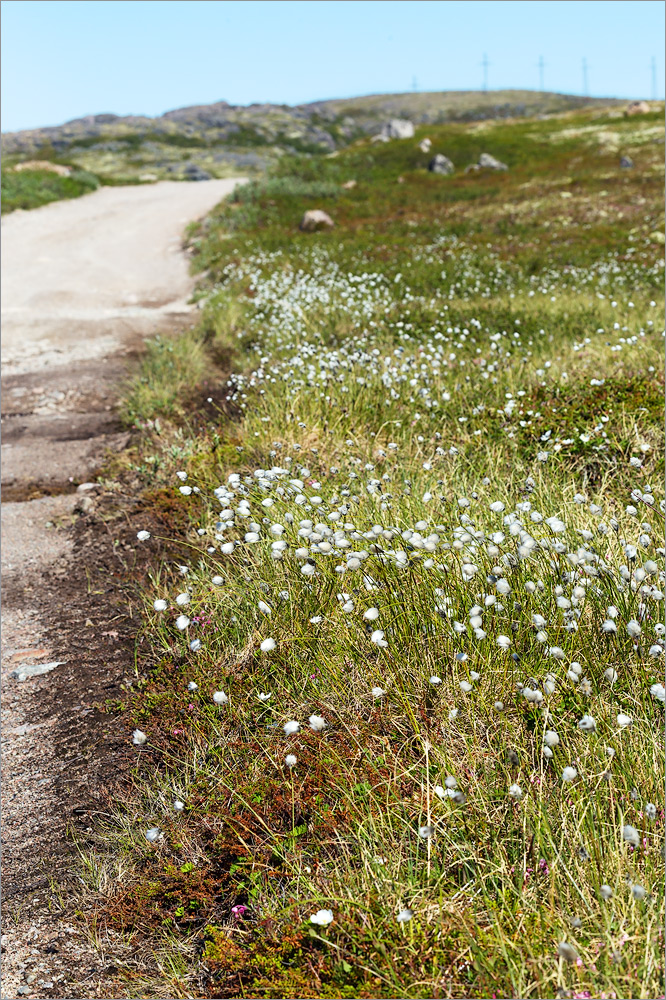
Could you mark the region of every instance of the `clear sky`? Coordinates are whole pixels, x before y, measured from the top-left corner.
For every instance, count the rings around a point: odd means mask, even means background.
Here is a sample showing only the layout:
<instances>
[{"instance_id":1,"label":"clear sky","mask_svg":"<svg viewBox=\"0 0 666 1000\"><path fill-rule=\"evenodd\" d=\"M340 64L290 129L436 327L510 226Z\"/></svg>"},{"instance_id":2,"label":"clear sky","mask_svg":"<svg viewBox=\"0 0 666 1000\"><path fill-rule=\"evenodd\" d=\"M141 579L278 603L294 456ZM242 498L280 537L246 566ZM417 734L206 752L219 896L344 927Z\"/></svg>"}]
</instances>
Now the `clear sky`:
<instances>
[{"instance_id":1,"label":"clear sky","mask_svg":"<svg viewBox=\"0 0 666 1000\"><path fill-rule=\"evenodd\" d=\"M664 3L660 0L361 0L78 0L2 0L2 130L9 131L58 123L92 113L157 115L174 108L223 100L237 105L255 102L300 103L318 99L412 90L482 89L482 59L488 54L488 89L540 89L539 59L543 58L543 86L548 91L583 93L583 59L587 60L588 91L592 96L664 97ZM651 59L655 58L655 92Z\"/></svg>"}]
</instances>

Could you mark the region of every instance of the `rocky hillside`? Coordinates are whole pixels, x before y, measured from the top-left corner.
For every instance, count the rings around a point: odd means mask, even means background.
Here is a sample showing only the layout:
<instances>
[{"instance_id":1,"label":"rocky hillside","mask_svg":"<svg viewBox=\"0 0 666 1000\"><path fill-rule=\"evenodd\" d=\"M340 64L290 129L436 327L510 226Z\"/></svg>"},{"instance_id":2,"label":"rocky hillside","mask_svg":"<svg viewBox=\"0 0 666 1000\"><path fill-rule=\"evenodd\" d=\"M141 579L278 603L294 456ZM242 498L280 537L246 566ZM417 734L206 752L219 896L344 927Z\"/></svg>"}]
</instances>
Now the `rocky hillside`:
<instances>
[{"instance_id":1,"label":"rocky hillside","mask_svg":"<svg viewBox=\"0 0 666 1000\"><path fill-rule=\"evenodd\" d=\"M143 116L91 115L56 126L3 134L3 151L6 165L33 156L62 161L110 179L155 179L168 176L194 179L262 169L283 152L330 153L361 136L378 132L387 120L396 116L420 124L557 113L591 105L615 104L624 102L518 90L487 92L449 92L378 95L350 99L321 101L299 106L263 104L233 106L224 101L174 110L155 118Z\"/></svg>"}]
</instances>

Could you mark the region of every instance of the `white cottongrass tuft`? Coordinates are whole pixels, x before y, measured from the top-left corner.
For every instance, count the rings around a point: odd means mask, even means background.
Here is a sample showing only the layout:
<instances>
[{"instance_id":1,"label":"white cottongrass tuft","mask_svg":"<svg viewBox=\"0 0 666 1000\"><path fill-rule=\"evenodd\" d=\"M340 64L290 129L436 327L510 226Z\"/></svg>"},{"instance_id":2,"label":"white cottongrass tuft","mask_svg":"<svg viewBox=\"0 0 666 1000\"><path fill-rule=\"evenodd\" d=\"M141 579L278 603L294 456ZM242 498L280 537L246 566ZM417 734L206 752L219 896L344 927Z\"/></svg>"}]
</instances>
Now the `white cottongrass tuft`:
<instances>
[{"instance_id":1,"label":"white cottongrass tuft","mask_svg":"<svg viewBox=\"0 0 666 1000\"><path fill-rule=\"evenodd\" d=\"M617 716L617 723L620 728L625 728L632 724L634 718L624 713L619 713Z\"/></svg>"},{"instance_id":2,"label":"white cottongrass tuft","mask_svg":"<svg viewBox=\"0 0 666 1000\"><path fill-rule=\"evenodd\" d=\"M378 686L371 689L371 693L374 699L376 700L380 699L385 696L386 693L385 690Z\"/></svg>"},{"instance_id":3,"label":"white cottongrass tuft","mask_svg":"<svg viewBox=\"0 0 666 1000\"><path fill-rule=\"evenodd\" d=\"M262 641L260 645L260 650L263 652L270 652L276 648L276 643L274 639L269 637Z\"/></svg>"},{"instance_id":4,"label":"white cottongrass tuft","mask_svg":"<svg viewBox=\"0 0 666 1000\"><path fill-rule=\"evenodd\" d=\"M622 839L634 847L638 847L640 842L640 836L636 828L628 824L622 827Z\"/></svg>"},{"instance_id":5,"label":"white cottongrass tuft","mask_svg":"<svg viewBox=\"0 0 666 1000\"><path fill-rule=\"evenodd\" d=\"M147 830L145 834L146 840L150 843L155 843L160 839L162 835L160 829L157 827L152 827Z\"/></svg>"},{"instance_id":6,"label":"white cottongrass tuft","mask_svg":"<svg viewBox=\"0 0 666 1000\"><path fill-rule=\"evenodd\" d=\"M285 762L289 768L293 768L297 762L297 758L294 754L289 754L285 756Z\"/></svg>"},{"instance_id":7,"label":"white cottongrass tuft","mask_svg":"<svg viewBox=\"0 0 666 1000\"><path fill-rule=\"evenodd\" d=\"M190 623L190 619L185 615L179 615L175 623L177 628L181 631L186 630Z\"/></svg>"},{"instance_id":8,"label":"white cottongrass tuft","mask_svg":"<svg viewBox=\"0 0 666 1000\"><path fill-rule=\"evenodd\" d=\"M522 790L518 784L514 783L509 787L508 792L509 796L513 799L517 801L521 799L523 794Z\"/></svg>"},{"instance_id":9,"label":"white cottongrass tuft","mask_svg":"<svg viewBox=\"0 0 666 1000\"><path fill-rule=\"evenodd\" d=\"M496 642L499 647L503 649L508 649L511 644L511 640L508 636L504 635L497 635Z\"/></svg>"},{"instance_id":10,"label":"white cottongrass tuft","mask_svg":"<svg viewBox=\"0 0 666 1000\"><path fill-rule=\"evenodd\" d=\"M271 696L271 693L268 693L260 692L257 697L261 702L265 702L269 700Z\"/></svg>"},{"instance_id":11,"label":"white cottongrass tuft","mask_svg":"<svg viewBox=\"0 0 666 1000\"><path fill-rule=\"evenodd\" d=\"M229 700L228 696L224 692L220 690L214 692L212 698L213 702L218 705L222 705L226 704Z\"/></svg>"},{"instance_id":12,"label":"white cottongrass tuft","mask_svg":"<svg viewBox=\"0 0 666 1000\"><path fill-rule=\"evenodd\" d=\"M265 615L271 615L272 610L268 604L261 599L258 603L258 608L261 613Z\"/></svg>"},{"instance_id":13,"label":"white cottongrass tuft","mask_svg":"<svg viewBox=\"0 0 666 1000\"><path fill-rule=\"evenodd\" d=\"M576 769L572 766L568 766L563 769L562 775L562 779L564 782L568 782L572 781L576 778L578 773Z\"/></svg>"},{"instance_id":14,"label":"white cottongrass tuft","mask_svg":"<svg viewBox=\"0 0 666 1000\"><path fill-rule=\"evenodd\" d=\"M578 729L579 729L585 732L594 732L596 729L596 722L592 716L588 715L584 715L579 721L577 725Z\"/></svg>"},{"instance_id":15,"label":"white cottongrass tuft","mask_svg":"<svg viewBox=\"0 0 666 1000\"><path fill-rule=\"evenodd\" d=\"M314 714L309 717L308 721L310 728L315 732L319 732L326 728L327 724L324 717Z\"/></svg>"},{"instance_id":16,"label":"white cottongrass tuft","mask_svg":"<svg viewBox=\"0 0 666 1000\"><path fill-rule=\"evenodd\" d=\"M321 926L326 926L333 922L334 918L332 910L328 909L320 909L310 917L310 923Z\"/></svg>"},{"instance_id":17,"label":"white cottongrass tuft","mask_svg":"<svg viewBox=\"0 0 666 1000\"><path fill-rule=\"evenodd\" d=\"M372 607L364 611L363 618L368 621L372 621L376 620L379 616L379 611L376 607Z\"/></svg>"},{"instance_id":18,"label":"white cottongrass tuft","mask_svg":"<svg viewBox=\"0 0 666 1000\"><path fill-rule=\"evenodd\" d=\"M151 536L150 532L146 530L140 530L136 536L139 541L144 541L148 540Z\"/></svg>"},{"instance_id":19,"label":"white cottongrass tuft","mask_svg":"<svg viewBox=\"0 0 666 1000\"><path fill-rule=\"evenodd\" d=\"M158 599L154 601L153 605L154 611L161 612L167 609L168 605L167 601L163 599Z\"/></svg>"},{"instance_id":20,"label":"white cottongrass tuft","mask_svg":"<svg viewBox=\"0 0 666 1000\"><path fill-rule=\"evenodd\" d=\"M578 950L571 944L565 941L563 941L558 944L558 954L560 958L570 963L576 962L579 958Z\"/></svg>"},{"instance_id":21,"label":"white cottongrass tuft","mask_svg":"<svg viewBox=\"0 0 666 1000\"><path fill-rule=\"evenodd\" d=\"M388 642L385 639L385 635L384 631L380 630L375 630L371 635L371 641L375 644L381 648L385 648L388 646Z\"/></svg>"},{"instance_id":22,"label":"white cottongrass tuft","mask_svg":"<svg viewBox=\"0 0 666 1000\"><path fill-rule=\"evenodd\" d=\"M140 746L144 745L147 741L147 736L142 730L137 729L133 731L132 737L132 741L135 746Z\"/></svg>"},{"instance_id":23,"label":"white cottongrass tuft","mask_svg":"<svg viewBox=\"0 0 666 1000\"><path fill-rule=\"evenodd\" d=\"M404 923L408 922L412 919L413 915L413 911L408 908L403 908L397 915L396 920L400 923Z\"/></svg>"},{"instance_id":24,"label":"white cottongrass tuft","mask_svg":"<svg viewBox=\"0 0 666 1000\"><path fill-rule=\"evenodd\" d=\"M284 724L283 729L286 735L291 735L299 731L300 727L300 723L295 720L291 720Z\"/></svg>"}]
</instances>

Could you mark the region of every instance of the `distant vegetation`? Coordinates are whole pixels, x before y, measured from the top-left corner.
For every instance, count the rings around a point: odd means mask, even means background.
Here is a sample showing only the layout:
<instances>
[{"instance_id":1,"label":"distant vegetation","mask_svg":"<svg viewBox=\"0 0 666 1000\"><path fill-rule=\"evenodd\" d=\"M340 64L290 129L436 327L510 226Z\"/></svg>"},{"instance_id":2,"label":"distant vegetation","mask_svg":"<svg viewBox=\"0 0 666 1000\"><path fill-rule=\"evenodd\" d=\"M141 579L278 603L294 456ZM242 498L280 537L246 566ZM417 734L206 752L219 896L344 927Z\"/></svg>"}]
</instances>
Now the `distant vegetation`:
<instances>
[{"instance_id":1,"label":"distant vegetation","mask_svg":"<svg viewBox=\"0 0 666 1000\"><path fill-rule=\"evenodd\" d=\"M14 159L41 157L56 160L64 158L103 180L121 180L146 176L150 179L191 179L195 167L209 176L256 175L273 166L284 153L323 156L344 148L357 139L378 132L387 119L398 116L412 120L415 124L491 120L500 118L559 113L585 106L613 106L621 102L525 91L453 92L376 95L346 100L322 101L296 107L269 104L234 107L224 103L173 110L158 118L132 116L94 115L58 126L3 135L3 154Z\"/></svg>"}]
</instances>

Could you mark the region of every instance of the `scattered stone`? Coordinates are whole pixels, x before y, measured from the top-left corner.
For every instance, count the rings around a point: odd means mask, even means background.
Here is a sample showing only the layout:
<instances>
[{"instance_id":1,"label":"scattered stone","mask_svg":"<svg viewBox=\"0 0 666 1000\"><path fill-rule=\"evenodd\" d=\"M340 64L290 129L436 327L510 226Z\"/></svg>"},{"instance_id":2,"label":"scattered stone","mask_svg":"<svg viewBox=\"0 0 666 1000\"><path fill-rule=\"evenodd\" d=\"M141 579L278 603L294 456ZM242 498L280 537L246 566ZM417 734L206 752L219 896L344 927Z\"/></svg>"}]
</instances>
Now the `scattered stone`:
<instances>
[{"instance_id":1,"label":"scattered stone","mask_svg":"<svg viewBox=\"0 0 666 1000\"><path fill-rule=\"evenodd\" d=\"M629 116L648 113L651 109L647 101L642 100L640 101L634 101L629 104L624 113Z\"/></svg>"},{"instance_id":2,"label":"scattered stone","mask_svg":"<svg viewBox=\"0 0 666 1000\"><path fill-rule=\"evenodd\" d=\"M466 166L464 172L466 174L472 172L477 172L481 169L478 163L473 163Z\"/></svg>"},{"instance_id":3,"label":"scattered stone","mask_svg":"<svg viewBox=\"0 0 666 1000\"><path fill-rule=\"evenodd\" d=\"M77 488L77 493L86 493L96 489L98 484L93 482L85 482L80 484Z\"/></svg>"},{"instance_id":4,"label":"scattered stone","mask_svg":"<svg viewBox=\"0 0 666 1000\"><path fill-rule=\"evenodd\" d=\"M184 174L187 180L194 181L206 181L211 179L211 174L204 170L199 165L191 163L193 164L187 164L184 169Z\"/></svg>"},{"instance_id":5,"label":"scattered stone","mask_svg":"<svg viewBox=\"0 0 666 1000\"><path fill-rule=\"evenodd\" d=\"M381 142L389 142L390 140L389 136L382 134L384 133L379 133L372 136L370 141L374 143Z\"/></svg>"},{"instance_id":6,"label":"scattered stone","mask_svg":"<svg viewBox=\"0 0 666 1000\"><path fill-rule=\"evenodd\" d=\"M346 190L350 190L354 189L357 185L357 180L351 179L342 184L342 188Z\"/></svg>"},{"instance_id":7,"label":"scattered stone","mask_svg":"<svg viewBox=\"0 0 666 1000\"><path fill-rule=\"evenodd\" d=\"M91 512L95 506L93 498L85 494L80 497L74 508L74 511L81 514L86 514Z\"/></svg>"},{"instance_id":8,"label":"scattered stone","mask_svg":"<svg viewBox=\"0 0 666 1000\"><path fill-rule=\"evenodd\" d=\"M500 161L490 154L486 153L482 153L479 158L478 163L478 167L483 168L503 171L508 169L507 165Z\"/></svg>"},{"instance_id":9,"label":"scattered stone","mask_svg":"<svg viewBox=\"0 0 666 1000\"><path fill-rule=\"evenodd\" d=\"M332 228L335 224L328 214L322 210L317 209L305 211L299 227L303 232L313 232L323 228Z\"/></svg>"},{"instance_id":10,"label":"scattered stone","mask_svg":"<svg viewBox=\"0 0 666 1000\"><path fill-rule=\"evenodd\" d=\"M453 173L454 169L454 164L449 158L442 154L436 154L427 166L429 171L437 174L446 175Z\"/></svg>"},{"instance_id":11,"label":"scattered stone","mask_svg":"<svg viewBox=\"0 0 666 1000\"><path fill-rule=\"evenodd\" d=\"M26 665L16 669L10 673L9 677L15 679L20 682L24 681L29 678L43 675L50 672L59 666L64 665L67 661L53 661L48 663L42 664Z\"/></svg>"},{"instance_id":12,"label":"scattered stone","mask_svg":"<svg viewBox=\"0 0 666 1000\"><path fill-rule=\"evenodd\" d=\"M40 724L35 724L25 723L6 731L6 736L22 736L36 729L40 728Z\"/></svg>"},{"instance_id":13,"label":"scattered stone","mask_svg":"<svg viewBox=\"0 0 666 1000\"><path fill-rule=\"evenodd\" d=\"M388 139L405 139L414 137L414 126L412 122L408 120L395 118L388 121L382 128L380 134Z\"/></svg>"},{"instance_id":14,"label":"scattered stone","mask_svg":"<svg viewBox=\"0 0 666 1000\"><path fill-rule=\"evenodd\" d=\"M620 167L627 169L634 167L634 162L631 157L625 155L620 158Z\"/></svg>"},{"instance_id":15,"label":"scattered stone","mask_svg":"<svg viewBox=\"0 0 666 1000\"><path fill-rule=\"evenodd\" d=\"M420 142L418 148L424 153L428 153L432 147L432 143L430 139L426 137Z\"/></svg>"}]
</instances>

